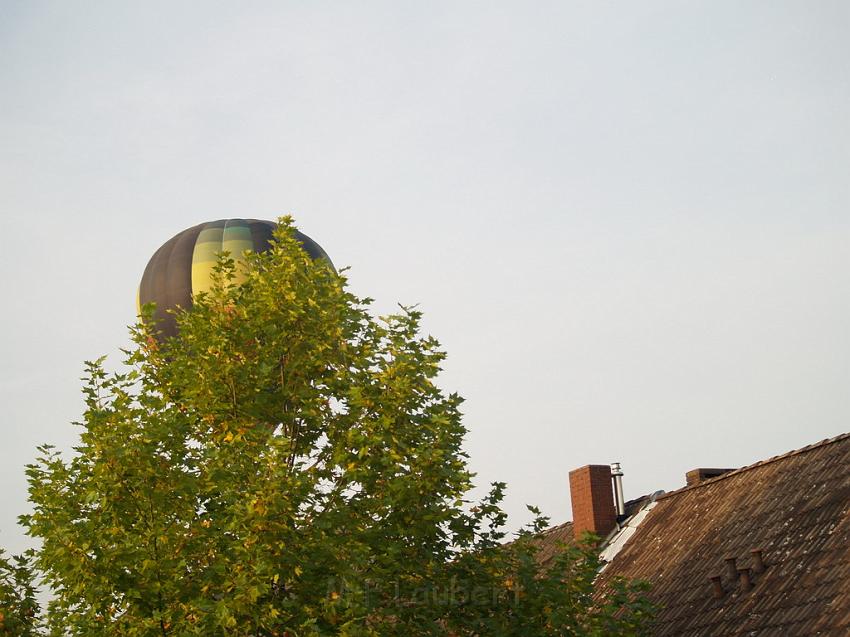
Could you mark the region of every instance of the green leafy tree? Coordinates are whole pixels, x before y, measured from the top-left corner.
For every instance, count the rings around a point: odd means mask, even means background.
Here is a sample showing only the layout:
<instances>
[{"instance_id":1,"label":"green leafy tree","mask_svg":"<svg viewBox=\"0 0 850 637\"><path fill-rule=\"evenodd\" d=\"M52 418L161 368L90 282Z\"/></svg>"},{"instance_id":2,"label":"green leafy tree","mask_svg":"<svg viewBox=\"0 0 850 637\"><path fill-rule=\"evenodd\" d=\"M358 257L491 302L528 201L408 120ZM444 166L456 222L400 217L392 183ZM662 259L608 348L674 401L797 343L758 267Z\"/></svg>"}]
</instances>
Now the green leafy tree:
<instances>
[{"instance_id":1,"label":"green leafy tree","mask_svg":"<svg viewBox=\"0 0 850 637\"><path fill-rule=\"evenodd\" d=\"M615 607L593 598L593 551L566 552L553 571L536 566L533 537L542 521L513 544L504 545L503 485L497 485L486 500L470 510L467 500L472 484L462 448L461 397L441 391L434 382L444 355L435 339L420 335L420 313L411 307L379 320L368 314L368 302L347 292L345 277L306 255L292 235L292 220L283 218L268 252L248 255L242 285L234 285L237 265L223 254L211 291L196 297L192 310L178 314L179 336L160 343L149 321L135 325L125 373L106 374L100 360L88 364L81 438L75 455L67 460L47 445L28 470L33 514L21 518L29 533L42 541L36 564L53 594L46 613L48 628L55 635L492 635L637 634L645 623L639 591L625 588Z\"/></svg>"},{"instance_id":2,"label":"green leafy tree","mask_svg":"<svg viewBox=\"0 0 850 637\"><path fill-rule=\"evenodd\" d=\"M36 589L31 561L32 553L7 557L4 551L0 548L0 637L30 637L38 634L40 609L36 597Z\"/></svg>"}]
</instances>

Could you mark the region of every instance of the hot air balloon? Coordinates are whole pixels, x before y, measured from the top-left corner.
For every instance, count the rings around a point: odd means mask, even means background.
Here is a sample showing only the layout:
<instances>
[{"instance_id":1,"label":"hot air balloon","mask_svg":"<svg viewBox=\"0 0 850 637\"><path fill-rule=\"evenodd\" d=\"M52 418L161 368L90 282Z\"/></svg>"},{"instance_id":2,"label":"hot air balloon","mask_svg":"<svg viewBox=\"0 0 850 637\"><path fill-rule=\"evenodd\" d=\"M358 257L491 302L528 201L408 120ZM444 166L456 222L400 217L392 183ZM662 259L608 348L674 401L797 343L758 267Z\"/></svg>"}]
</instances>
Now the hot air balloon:
<instances>
[{"instance_id":1,"label":"hot air balloon","mask_svg":"<svg viewBox=\"0 0 850 637\"><path fill-rule=\"evenodd\" d=\"M160 338L174 336L177 332L175 317L168 311L179 307L186 309L191 308L193 296L211 288L211 276L219 253L227 251L237 264L243 260L242 255L245 250L260 252L268 249L277 224L270 221L250 219L227 219L203 223L182 231L161 246L154 254L146 266L138 289L137 306L152 302L157 303L154 318L157 323ZM295 230L294 235L308 255L315 259L324 259L333 267L331 260L322 248L308 236Z\"/></svg>"}]
</instances>

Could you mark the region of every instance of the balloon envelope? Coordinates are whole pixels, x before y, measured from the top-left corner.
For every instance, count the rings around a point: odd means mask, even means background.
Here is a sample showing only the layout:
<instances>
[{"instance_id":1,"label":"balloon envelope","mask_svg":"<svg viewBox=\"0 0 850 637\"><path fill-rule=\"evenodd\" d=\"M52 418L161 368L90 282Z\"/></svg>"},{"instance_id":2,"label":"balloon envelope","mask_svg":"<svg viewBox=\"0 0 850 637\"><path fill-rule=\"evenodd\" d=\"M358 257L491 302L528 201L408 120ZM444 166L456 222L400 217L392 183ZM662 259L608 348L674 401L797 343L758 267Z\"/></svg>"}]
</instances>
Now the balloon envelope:
<instances>
[{"instance_id":1,"label":"balloon envelope","mask_svg":"<svg viewBox=\"0 0 850 637\"><path fill-rule=\"evenodd\" d=\"M210 289L213 269L217 262L219 253L227 251L237 264L243 260L242 254L246 250L261 252L268 249L277 224L270 221L250 219L229 219L203 223L180 232L160 247L148 262L139 285L137 301L138 307L151 302L156 303L156 310L154 315L161 337L175 336L177 332L175 317L168 311L180 307L186 309L191 308L193 295ZM304 250L314 259L323 258L333 267L331 260L322 248L307 236L295 230L295 238L300 241Z\"/></svg>"}]
</instances>

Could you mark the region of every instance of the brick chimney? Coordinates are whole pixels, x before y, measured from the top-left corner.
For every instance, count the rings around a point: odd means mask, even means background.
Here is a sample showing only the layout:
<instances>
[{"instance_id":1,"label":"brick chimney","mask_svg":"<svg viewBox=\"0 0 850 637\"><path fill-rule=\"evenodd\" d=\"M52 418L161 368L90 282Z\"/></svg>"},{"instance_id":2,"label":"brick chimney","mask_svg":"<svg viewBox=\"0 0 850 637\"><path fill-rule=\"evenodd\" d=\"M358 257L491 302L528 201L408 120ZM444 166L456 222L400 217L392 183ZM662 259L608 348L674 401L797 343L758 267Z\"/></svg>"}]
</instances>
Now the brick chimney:
<instances>
[{"instance_id":1,"label":"brick chimney","mask_svg":"<svg viewBox=\"0 0 850 637\"><path fill-rule=\"evenodd\" d=\"M616 513L612 483L612 474L610 465L588 465L574 470L569 473L569 479L573 516L573 530L577 540L585 531L589 531L603 538L616 526Z\"/></svg>"},{"instance_id":2,"label":"brick chimney","mask_svg":"<svg viewBox=\"0 0 850 637\"><path fill-rule=\"evenodd\" d=\"M698 468L687 472L686 475L686 486L693 486L702 482L735 470L731 468Z\"/></svg>"}]
</instances>

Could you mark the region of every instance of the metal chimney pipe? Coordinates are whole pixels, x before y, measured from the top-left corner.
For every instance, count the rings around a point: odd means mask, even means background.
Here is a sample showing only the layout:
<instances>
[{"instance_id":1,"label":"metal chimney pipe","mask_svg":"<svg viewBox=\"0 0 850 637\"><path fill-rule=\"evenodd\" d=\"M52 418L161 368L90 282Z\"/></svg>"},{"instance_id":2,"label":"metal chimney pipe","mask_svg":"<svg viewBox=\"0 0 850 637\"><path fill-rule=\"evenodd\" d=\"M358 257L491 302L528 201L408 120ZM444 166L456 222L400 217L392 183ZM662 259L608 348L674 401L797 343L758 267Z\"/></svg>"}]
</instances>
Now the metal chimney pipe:
<instances>
[{"instance_id":1,"label":"metal chimney pipe","mask_svg":"<svg viewBox=\"0 0 850 637\"><path fill-rule=\"evenodd\" d=\"M765 570L765 566L763 558L763 553L762 549L752 549L751 552L753 567L753 571L757 574L762 574Z\"/></svg>"},{"instance_id":2,"label":"metal chimney pipe","mask_svg":"<svg viewBox=\"0 0 850 637\"><path fill-rule=\"evenodd\" d=\"M619 462L611 463L611 472L614 483L614 492L616 500L617 517L625 515L625 507L622 482L623 473Z\"/></svg>"}]
</instances>

